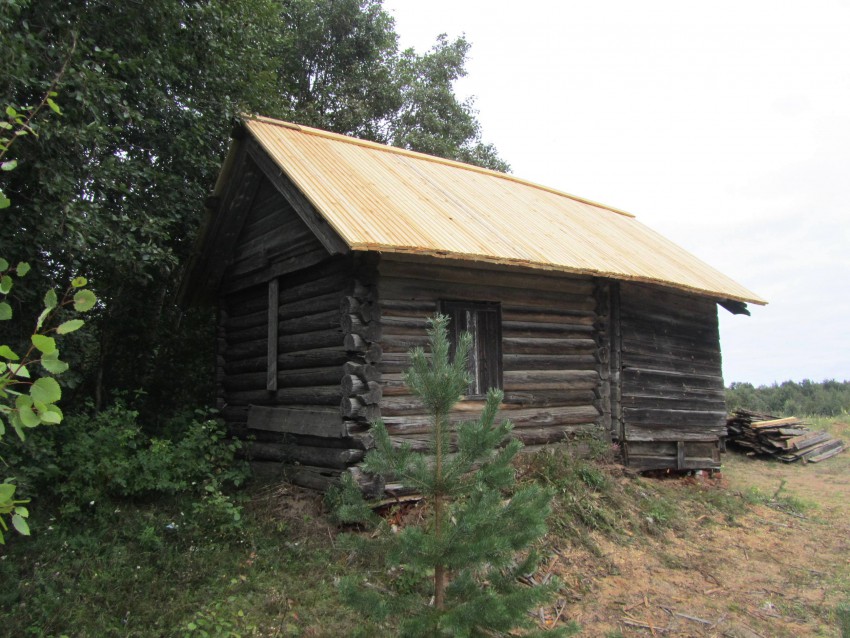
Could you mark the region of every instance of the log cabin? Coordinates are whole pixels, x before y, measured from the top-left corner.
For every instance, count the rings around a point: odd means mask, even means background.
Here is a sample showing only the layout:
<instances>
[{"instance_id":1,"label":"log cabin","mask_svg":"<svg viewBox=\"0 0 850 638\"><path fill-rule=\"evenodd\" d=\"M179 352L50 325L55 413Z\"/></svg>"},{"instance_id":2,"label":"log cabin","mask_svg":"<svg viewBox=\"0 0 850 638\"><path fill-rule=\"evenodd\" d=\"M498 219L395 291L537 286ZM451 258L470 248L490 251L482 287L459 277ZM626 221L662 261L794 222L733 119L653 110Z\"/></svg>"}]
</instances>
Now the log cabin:
<instances>
[{"instance_id":1,"label":"log cabin","mask_svg":"<svg viewBox=\"0 0 850 638\"><path fill-rule=\"evenodd\" d=\"M512 420L515 435L530 449L590 436L619 445L624 463L635 470L719 468L726 419L717 308L748 315L747 304L766 301L636 220L631 214L503 173L263 117L246 117L238 123L179 293L183 304L212 304L218 308L216 385L218 408L234 434L247 439L255 468L282 474L297 484L322 490L348 471L368 492L381 493L385 486L357 468L371 444L370 423L382 418L394 440L425 450L429 418L401 380L411 347L425 345L427 318L439 311L450 316L453 334L468 330L475 341L469 367L472 383L451 418L461 420L481 408L487 387L499 387L505 393L499 416Z\"/></svg>"}]
</instances>

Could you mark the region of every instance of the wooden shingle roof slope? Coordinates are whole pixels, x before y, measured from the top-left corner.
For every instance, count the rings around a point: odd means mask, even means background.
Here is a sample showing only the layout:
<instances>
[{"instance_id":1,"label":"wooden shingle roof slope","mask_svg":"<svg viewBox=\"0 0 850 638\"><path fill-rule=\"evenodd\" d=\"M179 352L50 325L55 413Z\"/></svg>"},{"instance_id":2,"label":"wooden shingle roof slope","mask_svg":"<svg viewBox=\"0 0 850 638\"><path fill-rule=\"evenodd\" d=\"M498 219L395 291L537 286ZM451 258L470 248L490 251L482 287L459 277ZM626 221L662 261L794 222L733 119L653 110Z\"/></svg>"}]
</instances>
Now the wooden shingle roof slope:
<instances>
[{"instance_id":1,"label":"wooden shingle roof slope","mask_svg":"<svg viewBox=\"0 0 850 638\"><path fill-rule=\"evenodd\" d=\"M245 118L246 131L350 250L422 255L558 271L657 284L723 300L766 304L763 299L644 225L625 212L494 171L267 118ZM217 190L226 182L231 169L224 167Z\"/></svg>"}]
</instances>

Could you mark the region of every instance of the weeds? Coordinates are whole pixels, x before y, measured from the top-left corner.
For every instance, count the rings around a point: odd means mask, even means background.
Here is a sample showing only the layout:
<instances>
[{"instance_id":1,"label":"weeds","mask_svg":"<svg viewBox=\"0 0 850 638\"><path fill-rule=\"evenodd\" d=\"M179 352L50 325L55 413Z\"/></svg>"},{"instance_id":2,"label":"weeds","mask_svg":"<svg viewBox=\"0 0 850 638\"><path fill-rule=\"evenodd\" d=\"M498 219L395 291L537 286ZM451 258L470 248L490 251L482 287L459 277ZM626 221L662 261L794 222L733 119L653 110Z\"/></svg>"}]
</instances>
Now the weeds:
<instances>
[{"instance_id":1,"label":"weeds","mask_svg":"<svg viewBox=\"0 0 850 638\"><path fill-rule=\"evenodd\" d=\"M841 638L850 638L850 600L838 605L835 610L835 614L839 629Z\"/></svg>"},{"instance_id":2,"label":"weeds","mask_svg":"<svg viewBox=\"0 0 850 638\"><path fill-rule=\"evenodd\" d=\"M814 505L787 492L786 488L787 482L785 479L781 479L778 486L772 495L767 495L756 487L750 487L745 494L745 500L751 504L759 504L767 506L780 511L783 511L793 516L802 517L808 511L814 507Z\"/></svg>"}]
</instances>

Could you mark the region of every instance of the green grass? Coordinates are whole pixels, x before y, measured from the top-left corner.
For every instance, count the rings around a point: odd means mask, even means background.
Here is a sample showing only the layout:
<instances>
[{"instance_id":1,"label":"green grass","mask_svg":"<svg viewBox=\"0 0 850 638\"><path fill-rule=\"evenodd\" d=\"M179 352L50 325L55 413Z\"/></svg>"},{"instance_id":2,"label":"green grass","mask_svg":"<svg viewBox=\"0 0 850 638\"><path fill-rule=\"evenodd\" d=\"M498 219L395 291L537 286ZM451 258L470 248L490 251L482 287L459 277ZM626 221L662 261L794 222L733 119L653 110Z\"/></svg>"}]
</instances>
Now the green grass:
<instances>
[{"instance_id":1,"label":"green grass","mask_svg":"<svg viewBox=\"0 0 850 638\"><path fill-rule=\"evenodd\" d=\"M225 537L200 535L184 523L189 503L177 501L144 506L123 504L106 520L65 527L56 522L36 521L34 536L28 539L17 537L7 545L0 564L0 579L3 583L4 632L18 636L229 636L240 635L315 636L353 633L361 621L338 603L334 579L351 570L326 536L306 532L307 525L316 533L322 529L311 520L287 521L292 513L266 510L248 505L242 529Z\"/></svg>"},{"instance_id":2,"label":"green grass","mask_svg":"<svg viewBox=\"0 0 850 638\"><path fill-rule=\"evenodd\" d=\"M49 504L35 504L32 538L12 537L0 551L0 603L4 612L2 634L20 636L181 636L322 636L391 635L392 628L364 625L361 618L341 603L335 582L344 575L357 575L358 566L337 541L336 531L321 511L321 499L290 489L249 487L242 496L243 515L239 526L212 527L196 522L196 502L188 498L144 503L121 502L97 503L76 522L48 519ZM668 481L634 477L612 462L611 450L596 448L591 459L570 450L552 450L523 458L518 468L522 481L536 481L553 491L550 541L560 548L570 544L595 552L603 565L602 539L623 546L648 543L671 532L684 536L714 525L733 525L757 503L809 518L813 507L778 480L762 488L740 491L695 479ZM832 602L817 613L850 638L850 602L839 606ZM849 595L846 569L827 585L842 601ZM662 565L674 569L689 569L687 561L668 551L659 557ZM788 615L798 617L807 610L788 608Z\"/></svg>"}]
</instances>

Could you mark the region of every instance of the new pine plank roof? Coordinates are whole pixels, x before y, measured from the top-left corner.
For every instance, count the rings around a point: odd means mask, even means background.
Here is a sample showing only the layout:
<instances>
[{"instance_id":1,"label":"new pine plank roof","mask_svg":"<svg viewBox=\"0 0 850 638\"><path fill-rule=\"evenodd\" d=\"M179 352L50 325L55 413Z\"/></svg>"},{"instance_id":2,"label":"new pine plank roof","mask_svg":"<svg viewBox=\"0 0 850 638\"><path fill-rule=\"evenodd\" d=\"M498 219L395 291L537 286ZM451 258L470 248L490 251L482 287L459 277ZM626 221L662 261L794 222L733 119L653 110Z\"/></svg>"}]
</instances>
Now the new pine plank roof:
<instances>
[{"instance_id":1,"label":"new pine plank roof","mask_svg":"<svg viewBox=\"0 0 850 638\"><path fill-rule=\"evenodd\" d=\"M423 255L493 263L659 284L720 299L766 304L760 297L638 221L633 215L499 172L267 118L251 117L244 119L247 130L352 250Z\"/></svg>"}]
</instances>

